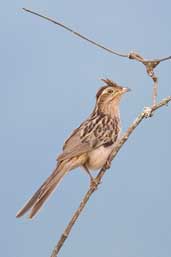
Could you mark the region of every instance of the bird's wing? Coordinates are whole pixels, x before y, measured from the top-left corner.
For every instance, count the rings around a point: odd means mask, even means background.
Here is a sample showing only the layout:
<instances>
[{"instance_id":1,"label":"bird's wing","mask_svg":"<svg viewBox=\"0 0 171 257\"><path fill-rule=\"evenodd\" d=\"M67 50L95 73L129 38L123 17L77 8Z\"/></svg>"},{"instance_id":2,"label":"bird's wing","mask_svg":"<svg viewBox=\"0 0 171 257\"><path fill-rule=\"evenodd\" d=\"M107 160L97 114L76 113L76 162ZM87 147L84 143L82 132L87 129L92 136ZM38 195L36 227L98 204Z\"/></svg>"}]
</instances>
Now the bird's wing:
<instances>
[{"instance_id":1,"label":"bird's wing","mask_svg":"<svg viewBox=\"0 0 171 257\"><path fill-rule=\"evenodd\" d=\"M118 133L119 133L117 124L119 123L108 116L107 115L103 115L102 117L98 115L96 117L88 119L77 128L66 141L63 148L63 153L59 155L57 159L58 161L62 161L79 155L90 151L102 145L106 145L114 143L116 141Z\"/></svg>"},{"instance_id":2,"label":"bird's wing","mask_svg":"<svg viewBox=\"0 0 171 257\"><path fill-rule=\"evenodd\" d=\"M82 142L81 137L80 135L82 130L84 126L84 123L82 123L78 128L74 130L70 136L65 142L63 146L63 152L57 157L57 161L62 161L84 153L90 151L91 149L90 145L88 143Z\"/></svg>"},{"instance_id":3,"label":"bird's wing","mask_svg":"<svg viewBox=\"0 0 171 257\"><path fill-rule=\"evenodd\" d=\"M84 123L83 123L77 128L76 128L65 142L63 146L63 151L69 151L69 149L71 149L80 144L80 132L82 129Z\"/></svg>"}]
</instances>

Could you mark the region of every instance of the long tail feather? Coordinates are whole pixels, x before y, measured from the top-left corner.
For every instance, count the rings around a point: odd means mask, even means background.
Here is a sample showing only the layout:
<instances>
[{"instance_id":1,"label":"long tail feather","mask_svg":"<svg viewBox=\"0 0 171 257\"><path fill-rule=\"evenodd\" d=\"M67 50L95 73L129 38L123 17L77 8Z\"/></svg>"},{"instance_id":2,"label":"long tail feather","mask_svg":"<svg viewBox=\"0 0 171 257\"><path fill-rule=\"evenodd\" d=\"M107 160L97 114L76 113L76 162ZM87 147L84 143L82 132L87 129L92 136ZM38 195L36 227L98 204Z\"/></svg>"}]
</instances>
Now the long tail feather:
<instances>
[{"instance_id":1,"label":"long tail feather","mask_svg":"<svg viewBox=\"0 0 171 257\"><path fill-rule=\"evenodd\" d=\"M24 206L24 207L19 210L16 215L16 217L20 217L22 216L28 211L32 208L29 218L32 218L39 210L42 206L46 200L54 190L58 184L64 176L69 170L67 166L69 165L61 165L64 163L60 163L62 164L58 165L51 175L50 175L42 185L31 198Z\"/></svg>"},{"instance_id":2,"label":"long tail feather","mask_svg":"<svg viewBox=\"0 0 171 257\"><path fill-rule=\"evenodd\" d=\"M42 194L44 195L40 197L33 207L29 215L30 220L32 218L33 218L38 211L42 206L46 200L50 195L52 193L56 186L56 184L55 184L44 194Z\"/></svg>"}]
</instances>

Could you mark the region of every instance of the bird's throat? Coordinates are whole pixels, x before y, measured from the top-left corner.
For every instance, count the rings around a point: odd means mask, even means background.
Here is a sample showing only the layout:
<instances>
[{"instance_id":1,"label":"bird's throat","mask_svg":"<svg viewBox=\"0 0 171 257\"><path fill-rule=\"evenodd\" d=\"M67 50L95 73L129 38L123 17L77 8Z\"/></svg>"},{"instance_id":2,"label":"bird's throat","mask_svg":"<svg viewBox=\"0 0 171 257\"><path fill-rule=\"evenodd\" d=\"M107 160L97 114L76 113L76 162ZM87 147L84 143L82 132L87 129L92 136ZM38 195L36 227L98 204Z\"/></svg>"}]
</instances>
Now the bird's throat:
<instances>
[{"instance_id":1,"label":"bird's throat","mask_svg":"<svg viewBox=\"0 0 171 257\"><path fill-rule=\"evenodd\" d=\"M120 115L119 108L120 100L116 99L116 100L111 101L107 103L102 103L100 104L99 102L99 107L98 105L100 112L101 112L105 114L110 116L112 118L118 117L119 119Z\"/></svg>"}]
</instances>

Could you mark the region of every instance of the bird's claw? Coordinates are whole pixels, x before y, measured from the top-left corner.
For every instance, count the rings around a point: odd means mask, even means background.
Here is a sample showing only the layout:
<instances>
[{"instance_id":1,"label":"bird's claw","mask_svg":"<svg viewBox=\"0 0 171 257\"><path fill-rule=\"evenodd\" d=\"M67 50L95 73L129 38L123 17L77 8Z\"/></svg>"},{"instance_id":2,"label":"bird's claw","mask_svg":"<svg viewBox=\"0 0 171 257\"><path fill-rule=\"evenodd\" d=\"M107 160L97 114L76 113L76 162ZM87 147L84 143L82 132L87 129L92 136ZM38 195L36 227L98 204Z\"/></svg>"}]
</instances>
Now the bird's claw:
<instances>
[{"instance_id":1,"label":"bird's claw","mask_svg":"<svg viewBox=\"0 0 171 257\"><path fill-rule=\"evenodd\" d=\"M107 160L105 165L105 169L109 169L111 166L111 161Z\"/></svg>"},{"instance_id":2,"label":"bird's claw","mask_svg":"<svg viewBox=\"0 0 171 257\"><path fill-rule=\"evenodd\" d=\"M91 178L90 183L90 187L96 189L98 188L99 182L96 178Z\"/></svg>"}]
</instances>

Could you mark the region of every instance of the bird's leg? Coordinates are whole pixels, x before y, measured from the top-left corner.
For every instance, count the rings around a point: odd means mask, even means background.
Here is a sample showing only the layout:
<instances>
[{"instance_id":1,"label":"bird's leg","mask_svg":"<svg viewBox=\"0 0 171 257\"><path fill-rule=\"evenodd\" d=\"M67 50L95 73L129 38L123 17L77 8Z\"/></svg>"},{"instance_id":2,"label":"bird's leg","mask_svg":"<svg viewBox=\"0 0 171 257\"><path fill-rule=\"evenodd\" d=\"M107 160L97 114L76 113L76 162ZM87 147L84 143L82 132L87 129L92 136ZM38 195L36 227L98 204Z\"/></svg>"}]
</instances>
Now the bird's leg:
<instances>
[{"instance_id":1,"label":"bird's leg","mask_svg":"<svg viewBox=\"0 0 171 257\"><path fill-rule=\"evenodd\" d=\"M98 184L99 184L97 180L96 182L96 178L94 178L91 174L91 173L85 164L84 166L83 166L86 172L89 176L90 180L90 187L94 187L97 188Z\"/></svg>"}]
</instances>

